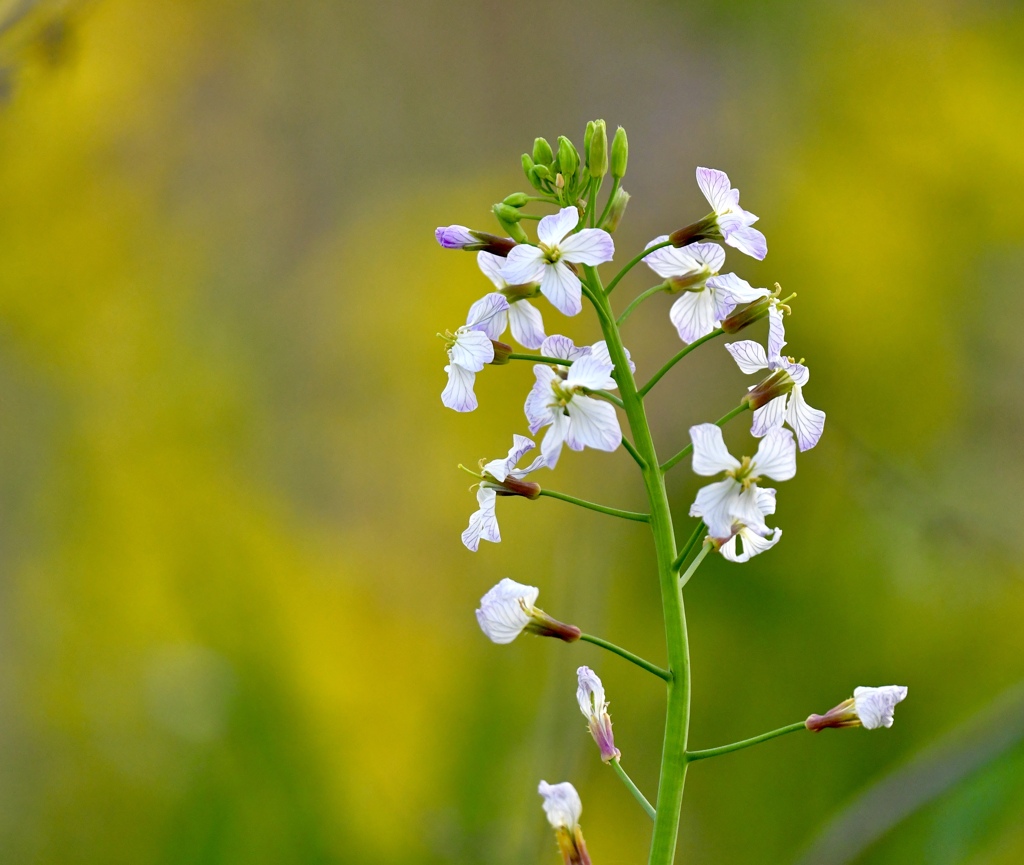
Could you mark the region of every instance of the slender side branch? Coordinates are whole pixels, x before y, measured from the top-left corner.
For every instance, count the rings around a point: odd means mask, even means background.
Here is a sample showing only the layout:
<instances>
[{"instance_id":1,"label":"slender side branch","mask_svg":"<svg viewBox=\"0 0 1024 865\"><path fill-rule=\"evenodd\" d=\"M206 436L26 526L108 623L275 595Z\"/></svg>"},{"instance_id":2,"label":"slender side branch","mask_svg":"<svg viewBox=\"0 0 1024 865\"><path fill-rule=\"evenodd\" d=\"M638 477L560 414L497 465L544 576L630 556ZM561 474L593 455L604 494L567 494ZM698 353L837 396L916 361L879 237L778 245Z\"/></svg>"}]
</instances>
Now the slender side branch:
<instances>
[{"instance_id":1,"label":"slender side branch","mask_svg":"<svg viewBox=\"0 0 1024 865\"><path fill-rule=\"evenodd\" d=\"M702 344L723 334L725 331L719 328L698 339L686 346L674 356L638 391L639 396L644 397L671 368L688 354Z\"/></svg>"},{"instance_id":2,"label":"slender side branch","mask_svg":"<svg viewBox=\"0 0 1024 865\"><path fill-rule=\"evenodd\" d=\"M644 301L655 294L665 291L665 284L661 283L646 290L635 298L626 308L617 320L617 324L620 328L638 306Z\"/></svg>"},{"instance_id":3,"label":"slender side branch","mask_svg":"<svg viewBox=\"0 0 1024 865\"><path fill-rule=\"evenodd\" d=\"M694 547L700 540L706 528L705 522L700 521L695 528L682 551L673 563L673 569L678 571L686 560Z\"/></svg>"},{"instance_id":4,"label":"slender side branch","mask_svg":"<svg viewBox=\"0 0 1024 865\"><path fill-rule=\"evenodd\" d=\"M601 638L583 632L579 639L601 647L627 660L666 681L670 681L672 677L669 672L629 651Z\"/></svg>"},{"instance_id":5,"label":"slender side branch","mask_svg":"<svg viewBox=\"0 0 1024 865\"><path fill-rule=\"evenodd\" d=\"M621 765L618 759L614 759L609 762L610 765L641 806L652 820L657 816L654 808L624 770Z\"/></svg>"},{"instance_id":6,"label":"slender side branch","mask_svg":"<svg viewBox=\"0 0 1024 865\"><path fill-rule=\"evenodd\" d=\"M534 355L522 353L510 353L507 357L511 360L519 360L556 365L571 366L574 361L540 355Z\"/></svg>"},{"instance_id":7,"label":"slender side branch","mask_svg":"<svg viewBox=\"0 0 1024 865\"><path fill-rule=\"evenodd\" d=\"M647 464L643 457L639 453L630 441L623 435L622 441L623 447L627 450L639 467L643 470L647 468Z\"/></svg>"},{"instance_id":8,"label":"slender side branch","mask_svg":"<svg viewBox=\"0 0 1024 865\"><path fill-rule=\"evenodd\" d=\"M679 452L661 465L661 472L666 473L678 463L692 452L693 448L693 443L691 442ZM724 426L727 422L749 408L749 404L744 402L716 421L715 424L720 427Z\"/></svg>"},{"instance_id":9,"label":"slender side branch","mask_svg":"<svg viewBox=\"0 0 1024 865\"><path fill-rule=\"evenodd\" d=\"M609 214L613 202L616 194L620 186L620 179L614 177L611 189L599 219L597 221L597 227L602 227Z\"/></svg>"},{"instance_id":10,"label":"slender side branch","mask_svg":"<svg viewBox=\"0 0 1024 865\"><path fill-rule=\"evenodd\" d=\"M789 733L807 729L805 723L801 721L751 738L730 744L709 749L693 751L688 751L686 755L687 763L722 755L747 748Z\"/></svg>"},{"instance_id":11,"label":"slender side branch","mask_svg":"<svg viewBox=\"0 0 1024 865\"><path fill-rule=\"evenodd\" d=\"M656 250L664 247L674 245L669 241L665 241L645 249L628 262L610 282L604 292L605 297L609 296L622 278L629 272L629 270L651 253Z\"/></svg>"},{"instance_id":12,"label":"slender side branch","mask_svg":"<svg viewBox=\"0 0 1024 865\"><path fill-rule=\"evenodd\" d=\"M696 571L704 559L711 551L715 545L708 540L704 544L701 550L687 569L681 576L679 580L680 589L686 584Z\"/></svg>"},{"instance_id":13,"label":"slender side branch","mask_svg":"<svg viewBox=\"0 0 1024 865\"><path fill-rule=\"evenodd\" d=\"M603 399L615 405L620 408L623 408L623 402L619 397L605 390L598 390L586 389L586 393Z\"/></svg>"},{"instance_id":14,"label":"slender side branch","mask_svg":"<svg viewBox=\"0 0 1024 865\"><path fill-rule=\"evenodd\" d=\"M541 489L539 496L544 497L551 497L595 511L633 521L644 522L649 522L650 518L648 514L618 509L590 502L567 494L548 489Z\"/></svg>"}]
</instances>

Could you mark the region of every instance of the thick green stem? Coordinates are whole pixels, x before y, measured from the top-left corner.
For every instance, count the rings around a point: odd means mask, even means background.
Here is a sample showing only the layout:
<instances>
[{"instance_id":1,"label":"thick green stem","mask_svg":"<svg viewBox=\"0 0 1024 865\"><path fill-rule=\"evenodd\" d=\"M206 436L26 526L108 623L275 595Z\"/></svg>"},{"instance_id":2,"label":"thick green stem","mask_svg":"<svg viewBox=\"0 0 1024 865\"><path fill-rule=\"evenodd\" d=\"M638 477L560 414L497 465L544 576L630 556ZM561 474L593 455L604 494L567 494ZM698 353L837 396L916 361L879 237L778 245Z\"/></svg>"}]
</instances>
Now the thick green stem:
<instances>
[{"instance_id":1,"label":"thick green stem","mask_svg":"<svg viewBox=\"0 0 1024 865\"><path fill-rule=\"evenodd\" d=\"M602 289L602 294L606 296L610 295L619 282L631 269L648 255L654 251L673 244L669 240L647 248L637 255L627 263L611 281L606 289ZM593 268L585 268L588 272L593 272ZM595 290L598 283L595 286Z\"/></svg>"},{"instance_id":2,"label":"thick green stem","mask_svg":"<svg viewBox=\"0 0 1024 865\"><path fill-rule=\"evenodd\" d=\"M543 497L550 497L583 507L601 513L639 522L649 522L650 518L648 514L623 510L606 506L591 502L563 493L548 489L541 489L539 495Z\"/></svg>"},{"instance_id":3,"label":"thick green stem","mask_svg":"<svg viewBox=\"0 0 1024 865\"><path fill-rule=\"evenodd\" d=\"M609 763L613 769L641 806L652 820L657 816L654 808L624 770L621 765L618 759L612 759Z\"/></svg>"},{"instance_id":4,"label":"thick green stem","mask_svg":"<svg viewBox=\"0 0 1024 865\"><path fill-rule=\"evenodd\" d=\"M638 306L648 298L656 294L666 290L664 283L661 283L646 290L636 297L626 308L617 320L617 324L620 328Z\"/></svg>"},{"instance_id":5,"label":"thick green stem","mask_svg":"<svg viewBox=\"0 0 1024 865\"><path fill-rule=\"evenodd\" d=\"M549 364L567 366L571 366L574 361L539 355L535 355L519 353L511 353L506 356L511 360L522 360L537 363Z\"/></svg>"},{"instance_id":6,"label":"thick green stem","mask_svg":"<svg viewBox=\"0 0 1024 865\"><path fill-rule=\"evenodd\" d=\"M706 342L723 334L723 330L719 328L687 345L668 361L638 392L641 397L645 396L672 367L681 360L689 353Z\"/></svg>"},{"instance_id":7,"label":"thick green stem","mask_svg":"<svg viewBox=\"0 0 1024 865\"><path fill-rule=\"evenodd\" d=\"M664 481L641 396L638 392L620 334L612 316L606 293L594 268L586 265L584 269L590 288L588 294L598 311L635 449L646 464L642 474L650 506L650 523L654 542L663 607L670 678L667 683L666 717L654 829L648 865L672 865L676 847L687 764L685 756L690 714L690 665L685 614L681 592L673 565L677 555L671 512ZM636 263L652 250L647 249L623 269L610 288Z\"/></svg>"},{"instance_id":8,"label":"thick green stem","mask_svg":"<svg viewBox=\"0 0 1024 865\"><path fill-rule=\"evenodd\" d=\"M692 452L693 448L692 442L675 455L664 463L661 467L662 472L666 473L678 463ZM722 427L730 420L749 408L749 404L744 402L716 421L715 425Z\"/></svg>"},{"instance_id":9,"label":"thick green stem","mask_svg":"<svg viewBox=\"0 0 1024 865\"><path fill-rule=\"evenodd\" d=\"M805 722L801 721L751 738L730 744L709 749L687 752L687 761L692 762L722 755L747 748L789 733L807 729Z\"/></svg>"},{"instance_id":10,"label":"thick green stem","mask_svg":"<svg viewBox=\"0 0 1024 865\"><path fill-rule=\"evenodd\" d=\"M669 672L631 652L601 638L583 632L578 639L601 647L631 662L664 680L668 681L671 677Z\"/></svg>"}]
</instances>

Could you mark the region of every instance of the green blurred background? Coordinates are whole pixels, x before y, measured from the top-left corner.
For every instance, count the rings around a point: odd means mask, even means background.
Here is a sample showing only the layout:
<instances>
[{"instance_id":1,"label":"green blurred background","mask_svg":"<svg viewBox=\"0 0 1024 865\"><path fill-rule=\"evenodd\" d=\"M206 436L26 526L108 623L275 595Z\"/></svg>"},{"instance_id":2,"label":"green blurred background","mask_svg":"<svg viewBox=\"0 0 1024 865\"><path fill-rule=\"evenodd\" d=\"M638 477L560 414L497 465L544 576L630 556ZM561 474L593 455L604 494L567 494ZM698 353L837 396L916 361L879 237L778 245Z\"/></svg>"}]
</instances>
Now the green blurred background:
<instances>
[{"instance_id":1,"label":"green blurred background","mask_svg":"<svg viewBox=\"0 0 1024 865\"><path fill-rule=\"evenodd\" d=\"M453 222L489 228L489 204L525 185L517 165L535 135L581 137L593 116L629 129L631 207L615 239L621 256L706 212L692 177L696 164L727 169L770 241L765 263L729 254L741 277L799 292L789 330L791 350L812 365L808 400L829 413L825 437L779 494L783 544L744 567L712 560L688 590L695 691L692 742L707 748L827 710L860 684L908 684L893 730L794 736L690 770L679 860L696 863L1016 863L1024 861L1024 608L1021 519L1024 271L1024 12L1016 2L548 3L111 1L77 4L4 0L0 7L0 855L2 863L555 863L558 858L535 791L538 779L574 781L584 797L584 827L596 865L645 862L650 824L598 758L574 702L575 667L586 662L605 678L625 767L654 796L664 704L660 683L592 647L528 639L497 648L479 634L472 612L482 592L504 575L540 586L545 609L661 662L665 655L647 530L549 500L499 502L504 541L469 554L458 539L475 501L456 465L505 453L533 375L525 364L489 369L479 378L480 411L460 416L441 407L444 356L434 332L456 326L486 285L471 256L439 250L432 229ZM649 410L663 454L682 447L689 424L721 416L748 384L719 345L699 351L654 391ZM550 486L624 507L642 507L642 490L627 454L566 453ZM632 317L626 336L643 376L679 347L662 298ZM566 321L544 304L548 330L596 340L592 316ZM699 482L683 464L670 479L680 516ZM733 423L726 440L749 453L746 423ZM638 272L616 301L652 284Z\"/></svg>"}]
</instances>

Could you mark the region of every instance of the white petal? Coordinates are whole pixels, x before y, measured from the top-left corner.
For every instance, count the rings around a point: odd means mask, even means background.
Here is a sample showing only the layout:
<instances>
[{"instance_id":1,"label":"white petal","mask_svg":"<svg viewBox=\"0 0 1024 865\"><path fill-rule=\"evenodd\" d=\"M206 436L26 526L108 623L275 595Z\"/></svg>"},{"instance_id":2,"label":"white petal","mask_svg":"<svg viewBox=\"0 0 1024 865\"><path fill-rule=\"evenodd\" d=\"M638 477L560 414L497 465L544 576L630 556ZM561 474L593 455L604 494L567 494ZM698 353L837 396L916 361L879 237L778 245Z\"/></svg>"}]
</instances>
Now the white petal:
<instances>
[{"instance_id":1,"label":"white petal","mask_svg":"<svg viewBox=\"0 0 1024 865\"><path fill-rule=\"evenodd\" d=\"M622 435L617 415L613 405L603 400L577 395L568 404L567 409L571 420L567 437L567 443L574 451L586 447L610 452L616 450L621 443Z\"/></svg>"},{"instance_id":2,"label":"white petal","mask_svg":"<svg viewBox=\"0 0 1024 865\"><path fill-rule=\"evenodd\" d=\"M791 360L787 357L777 358L776 367L786 370L795 383L800 386L806 385L809 380L809 369L804 365Z\"/></svg>"},{"instance_id":3,"label":"white petal","mask_svg":"<svg viewBox=\"0 0 1024 865\"><path fill-rule=\"evenodd\" d=\"M576 207L569 207L561 208L558 214L546 216L540 220L537 230L538 240L549 248L558 246L560 241L571 231L576 228L580 220L580 214Z\"/></svg>"},{"instance_id":4,"label":"white petal","mask_svg":"<svg viewBox=\"0 0 1024 865\"><path fill-rule=\"evenodd\" d=\"M692 468L695 473L705 476L710 476L739 467L741 463L731 455L725 445L721 428L711 422L691 427L689 431L693 446Z\"/></svg>"},{"instance_id":5,"label":"white petal","mask_svg":"<svg viewBox=\"0 0 1024 865\"><path fill-rule=\"evenodd\" d=\"M516 434L513 434L513 443L506 458L490 461L483 468L483 472L490 475L500 482L504 480L515 468L522 456L537 447L530 438Z\"/></svg>"},{"instance_id":6,"label":"white petal","mask_svg":"<svg viewBox=\"0 0 1024 865\"><path fill-rule=\"evenodd\" d=\"M608 364L610 369L614 369L614 364L611 359L605 340L601 340L591 347L591 354L601 359ZM628 348L622 346L631 372L635 372L636 366L632 360ZM607 386L609 388L618 387L612 378Z\"/></svg>"},{"instance_id":7,"label":"white petal","mask_svg":"<svg viewBox=\"0 0 1024 865\"><path fill-rule=\"evenodd\" d=\"M757 492L757 506L763 515L767 516L775 513L776 509L776 490L771 488L764 488L758 487Z\"/></svg>"},{"instance_id":8,"label":"white petal","mask_svg":"<svg viewBox=\"0 0 1024 865\"><path fill-rule=\"evenodd\" d=\"M818 442L822 434L826 416L825 412L811 407L807 404L802 395L802 388L797 384L791 393L786 414L786 421L796 433L800 451L806 451L814 447Z\"/></svg>"},{"instance_id":9,"label":"white petal","mask_svg":"<svg viewBox=\"0 0 1024 865\"><path fill-rule=\"evenodd\" d=\"M725 347L736 362L741 371L746 374L751 374L768 367L768 360L764 348L758 343L752 340L742 340L735 343L726 343Z\"/></svg>"},{"instance_id":10,"label":"white petal","mask_svg":"<svg viewBox=\"0 0 1024 865\"><path fill-rule=\"evenodd\" d=\"M512 642L522 631L530 621L530 615L527 611L533 609L539 594L539 589L518 583L508 578L504 578L483 596L476 614L481 629L494 643L505 644Z\"/></svg>"},{"instance_id":11,"label":"white petal","mask_svg":"<svg viewBox=\"0 0 1024 865\"><path fill-rule=\"evenodd\" d=\"M582 310L582 295L580 279L562 261L554 264L545 264L540 279L540 288L542 293L559 311L568 316L574 316Z\"/></svg>"},{"instance_id":12,"label":"white petal","mask_svg":"<svg viewBox=\"0 0 1024 865\"><path fill-rule=\"evenodd\" d=\"M782 530L776 527L771 535L764 537L744 528L731 538L720 550L723 557L730 561L741 563L747 562L750 558L771 548L781 540ZM742 539L743 545L743 552L738 552L737 545L738 539Z\"/></svg>"},{"instance_id":13,"label":"white petal","mask_svg":"<svg viewBox=\"0 0 1024 865\"><path fill-rule=\"evenodd\" d=\"M796 474L796 447L792 433L784 428L778 427L769 431L761 441L752 461L752 472L758 476L766 476L779 481L790 480Z\"/></svg>"},{"instance_id":14,"label":"white petal","mask_svg":"<svg viewBox=\"0 0 1024 865\"><path fill-rule=\"evenodd\" d=\"M670 310L670 318L683 342L688 344L712 332L718 325L714 312L714 298L706 289L699 292L685 292L676 300Z\"/></svg>"},{"instance_id":15,"label":"white petal","mask_svg":"<svg viewBox=\"0 0 1024 865\"><path fill-rule=\"evenodd\" d=\"M475 373L453 363L445 367L445 371L449 376L448 384L444 389L441 396L442 402L445 406L460 412L472 411L479 405L473 389L475 380Z\"/></svg>"},{"instance_id":16,"label":"white petal","mask_svg":"<svg viewBox=\"0 0 1024 865\"><path fill-rule=\"evenodd\" d=\"M895 706L907 697L908 687L891 685L877 688L867 687L857 687L854 691L855 710L865 729L875 729L882 726L892 727Z\"/></svg>"},{"instance_id":17,"label":"white petal","mask_svg":"<svg viewBox=\"0 0 1024 865\"><path fill-rule=\"evenodd\" d=\"M696 172L696 177L698 185L716 213L725 213L733 206L733 199L730 195L731 187L730 181L726 173L719 170L701 167L697 167Z\"/></svg>"},{"instance_id":18,"label":"white petal","mask_svg":"<svg viewBox=\"0 0 1024 865\"><path fill-rule=\"evenodd\" d=\"M462 534L462 540L465 546L472 551L477 551L481 540L485 540L495 543L500 542L500 534L495 512L496 492L492 489L481 486L477 488L477 497L479 508L470 518L469 524Z\"/></svg>"},{"instance_id":19,"label":"white petal","mask_svg":"<svg viewBox=\"0 0 1024 865\"><path fill-rule=\"evenodd\" d=\"M693 261L687 254L685 261L680 262L678 256L679 250L670 246L655 250L644 257L643 261L657 274L665 278L678 274L681 268L686 268L692 265ZM661 235L648 242L646 249L668 240L668 235Z\"/></svg>"},{"instance_id":20,"label":"white petal","mask_svg":"<svg viewBox=\"0 0 1024 865\"><path fill-rule=\"evenodd\" d=\"M526 244L519 244L510 251L501 272L502 278L510 285L521 285L539 281L544 265L544 254L539 248Z\"/></svg>"},{"instance_id":21,"label":"white petal","mask_svg":"<svg viewBox=\"0 0 1024 865\"><path fill-rule=\"evenodd\" d=\"M556 376L549 366L541 364L534 364L534 369L536 380L525 402L524 410L529 423L529 429L532 434L536 434L542 426L552 422L555 413L562 410L552 408L554 397L551 385Z\"/></svg>"},{"instance_id":22,"label":"white petal","mask_svg":"<svg viewBox=\"0 0 1024 865\"><path fill-rule=\"evenodd\" d=\"M542 455L548 468L555 469L570 426L570 420L567 415L560 411L552 416L550 425L541 444Z\"/></svg>"},{"instance_id":23,"label":"white petal","mask_svg":"<svg viewBox=\"0 0 1024 865\"><path fill-rule=\"evenodd\" d=\"M782 426L785 418L788 395L784 394L771 400L767 403L754 411L752 420L751 433L755 438L761 438L773 429Z\"/></svg>"},{"instance_id":24,"label":"white petal","mask_svg":"<svg viewBox=\"0 0 1024 865\"><path fill-rule=\"evenodd\" d=\"M689 512L691 516L701 517L707 526L709 535L714 538L729 538L733 533L732 505L734 500L742 490L741 485L731 477L718 482L702 487L698 492Z\"/></svg>"},{"instance_id":25,"label":"white petal","mask_svg":"<svg viewBox=\"0 0 1024 865\"><path fill-rule=\"evenodd\" d=\"M508 316L513 338L522 345L533 350L539 349L546 337L541 313L526 300L518 300L510 305Z\"/></svg>"},{"instance_id":26,"label":"white petal","mask_svg":"<svg viewBox=\"0 0 1024 865\"><path fill-rule=\"evenodd\" d=\"M614 380L609 377L613 368L612 364L603 357L597 356L592 353L576 361L569 369L565 384L569 387L582 387L594 390L607 389L609 385L615 387Z\"/></svg>"},{"instance_id":27,"label":"white petal","mask_svg":"<svg viewBox=\"0 0 1024 865\"><path fill-rule=\"evenodd\" d=\"M506 264L506 258L481 250L477 256L477 262L480 269L497 288L500 289L507 287L507 283L502 275L502 271Z\"/></svg>"},{"instance_id":28,"label":"white petal","mask_svg":"<svg viewBox=\"0 0 1024 865\"><path fill-rule=\"evenodd\" d=\"M746 527L759 534L766 534L769 530L764 521L763 515L758 506L758 486L754 484L747 489L734 496L730 503L730 513L732 517L734 528L739 526Z\"/></svg>"},{"instance_id":29,"label":"white petal","mask_svg":"<svg viewBox=\"0 0 1024 865\"><path fill-rule=\"evenodd\" d=\"M455 342L449 351L449 356L452 362L474 373L482 370L484 366L494 358L494 348L490 338L483 331L460 328L456 336Z\"/></svg>"},{"instance_id":30,"label":"white petal","mask_svg":"<svg viewBox=\"0 0 1024 865\"><path fill-rule=\"evenodd\" d=\"M782 312L773 304L769 309L768 315L769 321L768 356L773 360L780 357L783 349L786 344L785 335L785 330Z\"/></svg>"},{"instance_id":31,"label":"white petal","mask_svg":"<svg viewBox=\"0 0 1024 865\"><path fill-rule=\"evenodd\" d=\"M766 257L767 251L766 239L762 232L737 220L720 220L719 222L725 242L744 253L758 260L762 260Z\"/></svg>"},{"instance_id":32,"label":"white petal","mask_svg":"<svg viewBox=\"0 0 1024 865\"><path fill-rule=\"evenodd\" d=\"M508 475L517 479L522 479L531 473L547 465L542 454L538 454L528 467L522 468L513 468Z\"/></svg>"},{"instance_id":33,"label":"white petal","mask_svg":"<svg viewBox=\"0 0 1024 865\"><path fill-rule=\"evenodd\" d=\"M601 229L591 228L582 230L564 239L559 246L564 258L570 262L594 266L611 261L614 255L614 241L609 233Z\"/></svg>"},{"instance_id":34,"label":"white petal","mask_svg":"<svg viewBox=\"0 0 1024 865\"><path fill-rule=\"evenodd\" d=\"M688 252L700 261L709 269L712 274L718 274L724 264L726 256L725 250L718 244L705 242L691 243L685 248Z\"/></svg>"},{"instance_id":35,"label":"white petal","mask_svg":"<svg viewBox=\"0 0 1024 865\"><path fill-rule=\"evenodd\" d=\"M573 830L578 823L582 812L582 805L579 795L571 783L565 782L549 786L546 781L541 781L538 788L538 793L544 798L543 807L549 823L553 828Z\"/></svg>"},{"instance_id":36,"label":"white petal","mask_svg":"<svg viewBox=\"0 0 1024 865\"><path fill-rule=\"evenodd\" d=\"M710 277L707 282L708 287L713 287L724 295L732 298L735 303L748 303L763 297L768 297L772 293L766 288L754 288L747 281L740 278L733 273L728 273Z\"/></svg>"},{"instance_id":37,"label":"white petal","mask_svg":"<svg viewBox=\"0 0 1024 865\"><path fill-rule=\"evenodd\" d=\"M605 712L607 708L606 696L601 679L588 667L582 666L577 669L578 680L577 697L578 704L583 715L588 719L594 716L599 716Z\"/></svg>"},{"instance_id":38,"label":"white petal","mask_svg":"<svg viewBox=\"0 0 1024 865\"><path fill-rule=\"evenodd\" d=\"M574 361L590 353L590 347L586 346L577 347L569 337L557 334L546 337L540 348L540 353L544 356Z\"/></svg>"},{"instance_id":39,"label":"white petal","mask_svg":"<svg viewBox=\"0 0 1024 865\"><path fill-rule=\"evenodd\" d=\"M500 339L507 326L509 305L504 296L496 292L492 292L476 302L471 306L467 318L466 327L485 333L491 341Z\"/></svg>"}]
</instances>

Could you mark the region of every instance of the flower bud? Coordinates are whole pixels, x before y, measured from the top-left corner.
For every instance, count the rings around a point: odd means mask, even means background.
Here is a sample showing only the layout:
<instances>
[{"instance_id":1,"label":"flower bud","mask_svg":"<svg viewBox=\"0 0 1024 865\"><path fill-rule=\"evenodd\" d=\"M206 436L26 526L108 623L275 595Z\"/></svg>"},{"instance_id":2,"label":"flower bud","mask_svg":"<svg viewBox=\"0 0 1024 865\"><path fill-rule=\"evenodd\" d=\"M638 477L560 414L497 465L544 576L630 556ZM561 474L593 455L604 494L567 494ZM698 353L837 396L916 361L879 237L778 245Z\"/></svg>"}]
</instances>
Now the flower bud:
<instances>
[{"instance_id":1,"label":"flower bud","mask_svg":"<svg viewBox=\"0 0 1024 865\"><path fill-rule=\"evenodd\" d=\"M497 217L503 224L508 223L517 223L522 219L517 206L514 206L507 202L503 202L494 205L492 209Z\"/></svg>"},{"instance_id":2,"label":"flower bud","mask_svg":"<svg viewBox=\"0 0 1024 865\"><path fill-rule=\"evenodd\" d=\"M811 714L804 724L811 732L818 732L826 728L839 728L862 726L868 730L892 726L895 706L907 697L908 687L891 685L876 688L872 687L859 687L855 688L853 697L842 702L823 715Z\"/></svg>"},{"instance_id":3,"label":"flower bud","mask_svg":"<svg viewBox=\"0 0 1024 865\"><path fill-rule=\"evenodd\" d=\"M494 357L489 363L493 365L503 365L509 363L509 357L513 350L510 345L491 339L494 352Z\"/></svg>"},{"instance_id":4,"label":"flower bud","mask_svg":"<svg viewBox=\"0 0 1024 865\"><path fill-rule=\"evenodd\" d=\"M620 180L625 176L628 159L628 142L626 132L623 127L619 126L613 139L611 151L611 172L614 179Z\"/></svg>"},{"instance_id":5,"label":"flower bud","mask_svg":"<svg viewBox=\"0 0 1024 865\"><path fill-rule=\"evenodd\" d=\"M524 230L519 224L520 216L518 210L503 204L497 204L492 207L493 213L500 224L517 243L528 243L528 238Z\"/></svg>"},{"instance_id":6,"label":"flower bud","mask_svg":"<svg viewBox=\"0 0 1024 865\"><path fill-rule=\"evenodd\" d=\"M600 227L610 233L614 233L625 211L631 196L624 189L620 188L615 191L611 205L605 218Z\"/></svg>"},{"instance_id":7,"label":"flower bud","mask_svg":"<svg viewBox=\"0 0 1024 865\"><path fill-rule=\"evenodd\" d=\"M536 186L533 179L531 172L534 167L534 162L530 154L524 153L521 158L523 171L527 179L532 185Z\"/></svg>"},{"instance_id":8,"label":"flower bud","mask_svg":"<svg viewBox=\"0 0 1024 865\"><path fill-rule=\"evenodd\" d=\"M526 193L518 192L509 195L503 200L502 204L515 208L520 208L526 205L529 201L529 197Z\"/></svg>"},{"instance_id":9,"label":"flower bud","mask_svg":"<svg viewBox=\"0 0 1024 865\"><path fill-rule=\"evenodd\" d=\"M559 136L558 141L559 145L558 150L558 164L559 170L566 182L575 178L580 162L580 157L578 152L570 140L564 136Z\"/></svg>"},{"instance_id":10,"label":"flower bud","mask_svg":"<svg viewBox=\"0 0 1024 865\"><path fill-rule=\"evenodd\" d=\"M742 402L747 404L751 410L756 410L776 398L792 392L795 382L786 369L777 369L760 382L749 389Z\"/></svg>"},{"instance_id":11,"label":"flower bud","mask_svg":"<svg viewBox=\"0 0 1024 865\"><path fill-rule=\"evenodd\" d=\"M521 584L505 577L482 597L480 607L476 611L478 623L487 637L497 644L509 644L524 631L540 636L551 636L570 643L578 640L581 635L580 628L559 622L534 605L540 592L538 588Z\"/></svg>"},{"instance_id":12,"label":"flower bud","mask_svg":"<svg viewBox=\"0 0 1024 865\"><path fill-rule=\"evenodd\" d=\"M606 125L604 120L597 120L595 124L594 131L588 149L588 166L591 178L600 178L607 174L608 168L608 146Z\"/></svg>"},{"instance_id":13,"label":"flower bud","mask_svg":"<svg viewBox=\"0 0 1024 865\"><path fill-rule=\"evenodd\" d=\"M578 669L578 682L577 699L581 712L588 721L589 730L599 748L602 761L607 762L620 757L620 751L615 747L611 720L607 710L608 706L601 680L590 668L581 665Z\"/></svg>"},{"instance_id":14,"label":"flower bud","mask_svg":"<svg viewBox=\"0 0 1024 865\"><path fill-rule=\"evenodd\" d=\"M537 790L544 799L543 807L549 823L555 831L557 843L562 854L564 865L591 865L591 860L589 856L579 822L582 811L582 804L578 793L570 782L551 785L545 781L541 781Z\"/></svg>"},{"instance_id":15,"label":"flower bud","mask_svg":"<svg viewBox=\"0 0 1024 865\"><path fill-rule=\"evenodd\" d=\"M733 334L738 332L762 318L766 318L775 298L761 298L736 310L722 322L721 327L727 333Z\"/></svg>"},{"instance_id":16,"label":"flower bud","mask_svg":"<svg viewBox=\"0 0 1024 865\"><path fill-rule=\"evenodd\" d=\"M723 241L723 236L719 228L716 214L712 213L701 220L676 231L668 236L668 240L676 247L683 247L695 242L704 241Z\"/></svg>"},{"instance_id":17,"label":"flower bud","mask_svg":"<svg viewBox=\"0 0 1024 865\"><path fill-rule=\"evenodd\" d=\"M468 251L484 250L500 257L507 257L508 253L516 244L513 240L484 232L469 229L459 225L451 225L435 229L435 238L442 247L448 249L460 249Z\"/></svg>"},{"instance_id":18,"label":"flower bud","mask_svg":"<svg viewBox=\"0 0 1024 865\"><path fill-rule=\"evenodd\" d=\"M590 150L591 144L596 126L596 121L588 121L585 130L583 154L584 156L586 167L589 168L590 164Z\"/></svg>"},{"instance_id":19,"label":"flower bud","mask_svg":"<svg viewBox=\"0 0 1024 865\"><path fill-rule=\"evenodd\" d=\"M554 161L554 155L550 145L542 136L535 139L532 157L534 164L548 166Z\"/></svg>"}]
</instances>

